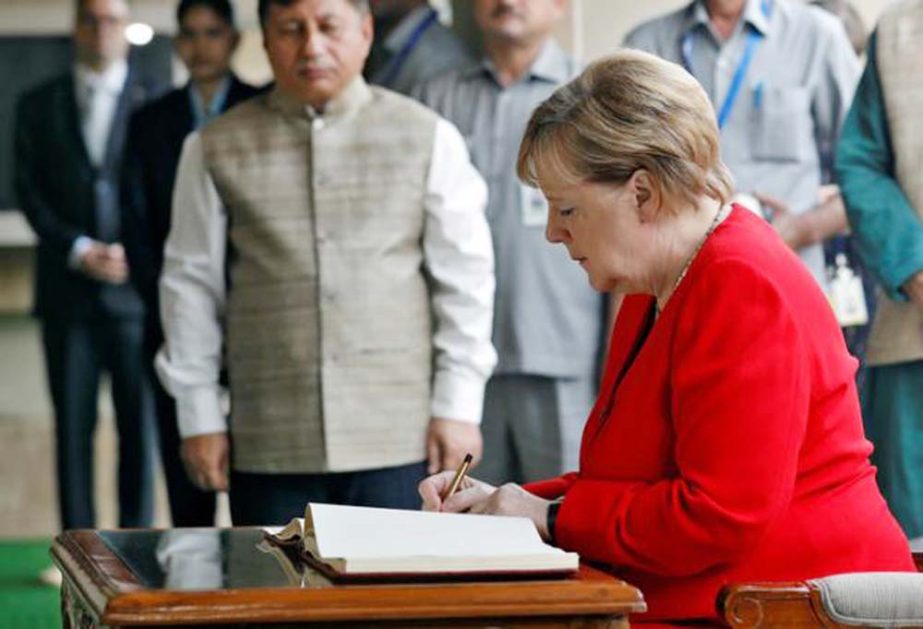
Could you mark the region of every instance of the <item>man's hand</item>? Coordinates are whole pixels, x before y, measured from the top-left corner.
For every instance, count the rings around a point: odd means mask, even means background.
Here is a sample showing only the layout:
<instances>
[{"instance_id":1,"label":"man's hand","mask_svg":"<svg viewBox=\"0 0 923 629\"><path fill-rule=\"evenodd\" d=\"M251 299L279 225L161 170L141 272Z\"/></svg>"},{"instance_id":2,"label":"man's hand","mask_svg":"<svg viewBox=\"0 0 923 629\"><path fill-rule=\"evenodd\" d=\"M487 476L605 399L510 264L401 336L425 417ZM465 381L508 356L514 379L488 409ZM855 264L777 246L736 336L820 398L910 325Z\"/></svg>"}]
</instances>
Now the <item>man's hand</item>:
<instances>
[{"instance_id":1,"label":"man's hand","mask_svg":"<svg viewBox=\"0 0 923 629\"><path fill-rule=\"evenodd\" d=\"M483 444L479 425L469 422L433 417L430 421L426 441L428 465L428 473L433 474L443 470L454 470L459 466L468 452L473 455L472 468L481 460Z\"/></svg>"},{"instance_id":2,"label":"man's hand","mask_svg":"<svg viewBox=\"0 0 923 629\"><path fill-rule=\"evenodd\" d=\"M808 222L803 215L795 215L786 204L778 198L765 194L755 193L754 195L764 207L769 210L771 218L770 223L790 248L796 251L813 242L813 238L808 229Z\"/></svg>"},{"instance_id":3,"label":"man's hand","mask_svg":"<svg viewBox=\"0 0 923 629\"><path fill-rule=\"evenodd\" d=\"M920 308L923 308L923 271L919 271L902 285L902 291L906 294L910 301Z\"/></svg>"},{"instance_id":4,"label":"man's hand","mask_svg":"<svg viewBox=\"0 0 923 629\"><path fill-rule=\"evenodd\" d=\"M819 204L801 214L794 214L784 202L772 196L758 193L753 194L771 213L771 223L789 247L797 251L809 245L823 241L835 235L847 233L849 227L844 204L836 186L824 186L819 192Z\"/></svg>"},{"instance_id":5,"label":"man's hand","mask_svg":"<svg viewBox=\"0 0 923 629\"><path fill-rule=\"evenodd\" d=\"M182 440L181 449L181 457L191 482L203 490L228 491L228 483L229 455L230 449L227 433L221 432L204 434L186 438Z\"/></svg>"},{"instance_id":6,"label":"man's hand","mask_svg":"<svg viewBox=\"0 0 923 629\"><path fill-rule=\"evenodd\" d=\"M118 243L109 245L95 240L90 246L80 257L79 265L82 271L91 277L100 281L113 284L122 284L128 279L128 264L123 246Z\"/></svg>"}]
</instances>

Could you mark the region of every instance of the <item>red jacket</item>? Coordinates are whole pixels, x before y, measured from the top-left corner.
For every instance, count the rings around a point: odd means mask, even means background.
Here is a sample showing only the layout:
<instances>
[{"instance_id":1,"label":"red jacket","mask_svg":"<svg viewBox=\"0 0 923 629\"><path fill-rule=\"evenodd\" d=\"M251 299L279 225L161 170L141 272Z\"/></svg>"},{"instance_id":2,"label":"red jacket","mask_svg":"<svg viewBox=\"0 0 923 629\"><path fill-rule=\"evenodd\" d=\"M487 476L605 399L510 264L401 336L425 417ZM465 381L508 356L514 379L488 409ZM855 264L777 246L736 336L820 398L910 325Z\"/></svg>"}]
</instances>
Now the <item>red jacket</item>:
<instances>
[{"instance_id":1,"label":"red jacket","mask_svg":"<svg viewBox=\"0 0 923 629\"><path fill-rule=\"evenodd\" d=\"M809 272L764 221L737 207L706 242L659 318L654 322L652 297L627 296L617 321L601 392L584 430L579 472L525 486L530 491L545 498L565 497L556 521L556 544L589 560L603 562L643 591L650 611L638 620L715 617L715 599L722 584L758 580L797 580L850 571L915 570L907 541L877 489L854 381L856 361L849 355L831 308Z\"/></svg>"}]
</instances>

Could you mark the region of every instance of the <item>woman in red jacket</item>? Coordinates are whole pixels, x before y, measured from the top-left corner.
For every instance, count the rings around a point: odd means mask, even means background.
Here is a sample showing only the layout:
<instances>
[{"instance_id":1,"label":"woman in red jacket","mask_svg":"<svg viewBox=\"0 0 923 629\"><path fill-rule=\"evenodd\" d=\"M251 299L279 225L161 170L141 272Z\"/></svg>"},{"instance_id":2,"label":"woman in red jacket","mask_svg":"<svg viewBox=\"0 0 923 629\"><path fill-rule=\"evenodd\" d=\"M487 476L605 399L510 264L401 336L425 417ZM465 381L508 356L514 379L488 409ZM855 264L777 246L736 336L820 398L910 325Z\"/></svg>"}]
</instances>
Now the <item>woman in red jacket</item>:
<instances>
[{"instance_id":1,"label":"woman in red jacket","mask_svg":"<svg viewBox=\"0 0 923 629\"><path fill-rule=\"evenodd\" d=\"M597 290L627 294L618 317L600 395L584 430L579 471L522 487L508 484L498 489L472 479L443 504L438 498L453 472L438 474L420 484L425 508L529 516L545 539L588 560L606 563L645 594L651 620L715 618L715 599L722 584L745 581L797 580L850 571L915 570L906 540L877 489L853 378L855 367L825 296L801 262L762 219L737 206L726 205L732 183L720 159L718 131L707 95L682 68L637 51L624 51L595 64L543 103L532 116L521 147L518 172L525 181L540 186L549 202L548 240L564 244Z\"/></svg>"}]
</instances>

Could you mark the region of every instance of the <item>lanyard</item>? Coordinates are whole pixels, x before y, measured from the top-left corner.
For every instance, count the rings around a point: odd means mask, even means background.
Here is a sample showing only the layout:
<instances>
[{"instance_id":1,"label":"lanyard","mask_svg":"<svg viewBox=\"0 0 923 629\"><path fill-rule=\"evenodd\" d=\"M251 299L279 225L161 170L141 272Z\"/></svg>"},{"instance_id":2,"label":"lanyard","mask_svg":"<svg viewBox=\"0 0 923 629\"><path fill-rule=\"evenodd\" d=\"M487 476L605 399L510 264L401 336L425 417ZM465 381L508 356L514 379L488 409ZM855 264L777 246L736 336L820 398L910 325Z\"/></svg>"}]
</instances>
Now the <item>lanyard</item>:
<instances>
[{"instance_id":1,"label":"lanyard","mask_svg":"<svg viewBox=\"0 0 923 629\"><path fill-rule=\"evenodd\" d=\"M755 29L751 29L748 35L744 51L740 61L734 73L730 87L724 101L719 110L718 117L718 123L719 129L723 128L730 114L734 104L738 96L748 69L758 45L763 38L763 34ZM690 73L694 75L692 68L693 33L690 29L684 36L681 43L681 55L684 68ZM762 0L761 9L768 21L771 15L771 0Z\"/></svg>"},{"instance_id":2,"label":"lanyard","mask_svg":"<svg viewBox=\"0 0 923 629\"><path fill-rule=\"evenodd\" d=\"M427 17L416 28L390 63L384 76L382 77L381 84L387 86L391 84L397 76L401 68L409 55L419 42L424 33L437 21L438 15L436 11L431 9Z\"/></svg>"}]
</instances>

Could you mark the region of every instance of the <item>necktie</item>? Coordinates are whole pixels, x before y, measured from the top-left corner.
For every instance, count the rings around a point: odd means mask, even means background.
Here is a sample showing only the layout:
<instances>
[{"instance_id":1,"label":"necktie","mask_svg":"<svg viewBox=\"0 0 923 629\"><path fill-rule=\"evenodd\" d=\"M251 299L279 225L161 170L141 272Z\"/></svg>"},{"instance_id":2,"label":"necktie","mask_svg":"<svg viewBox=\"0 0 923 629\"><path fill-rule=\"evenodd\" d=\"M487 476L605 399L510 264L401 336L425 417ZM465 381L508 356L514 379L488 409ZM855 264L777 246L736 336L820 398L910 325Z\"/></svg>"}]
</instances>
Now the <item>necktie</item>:
<instances>
[{"instance_id":1,"label":"necktie","mask_svg":"<svg viewBox=\"0 0 923 629\"><path fill-rule=\"evenodd\" d=\"M88 82L85 94L82 123L84 140L91 163L98 170L104 166L105 155L113 116L112 97L98 83ZM112 186L106 177L98 175L94 182L96 237L105 242L113 242L118 240L119 222Z\"/></svg>"}]
</instances>

